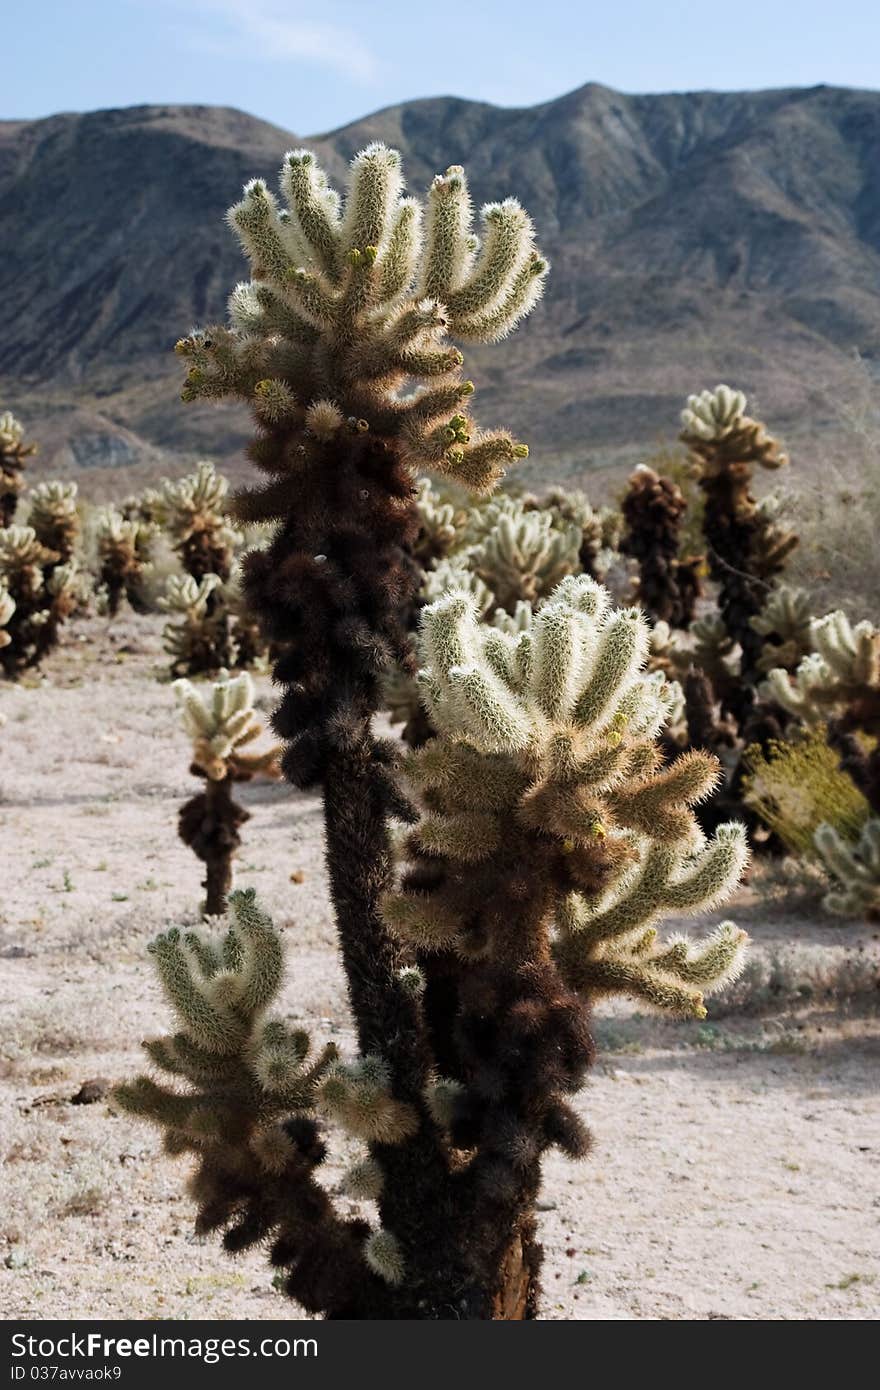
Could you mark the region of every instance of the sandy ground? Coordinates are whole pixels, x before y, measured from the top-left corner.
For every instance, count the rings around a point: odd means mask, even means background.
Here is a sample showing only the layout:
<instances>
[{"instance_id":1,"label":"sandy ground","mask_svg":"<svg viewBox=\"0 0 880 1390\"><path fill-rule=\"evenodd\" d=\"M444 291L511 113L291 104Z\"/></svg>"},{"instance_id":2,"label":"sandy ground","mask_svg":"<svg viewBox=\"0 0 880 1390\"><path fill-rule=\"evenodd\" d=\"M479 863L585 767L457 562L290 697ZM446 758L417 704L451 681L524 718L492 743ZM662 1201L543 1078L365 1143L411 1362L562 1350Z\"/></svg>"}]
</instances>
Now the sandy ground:
<instances>
[{"instance_id":1,"label":"sandy ground","mask_svg":"<svg viewBox=\"0 0 880 1390\"><path fill-rule=\"evenodd\" d=\"M139 1038L162 1029L165 1016L143 948L158 929L198 917L200 865L176 838L175 810L193 788L154 619L123 619L111 629L98 619L76 625L40 683L0 688L0 843L0 1081L3 1167L0 1171L0 1310L5 1317L261 1318L289 1313L258 1253L232 1261L193 1237L182 1164L162 1157L155 1134L107 1104L70 1104L81 1083L96 1076L118 1081L139 1067ZM684 1318L861 1319L876 1316L880 1299L880 1156L878 932L766 913L747 894L732 913L755 935L754 961L740 1000L722 1000L705 1024L669 1024L617 1008L597 1021L601 1060L578 1103L596 1138L594 1157L580 1166L553 1155L547 1162L542 1221L547 1251L545 1317L568 1319ZM319 1038L351 1041L323 874L319 802L281 787L250 785L241 794L252 813L238 867L238 882L255 886L286 931L291 961L286 1007ZM336 1182L352 1150L339 1140L327 1168L327 1182Z\"/></svg>"}]
</instances>

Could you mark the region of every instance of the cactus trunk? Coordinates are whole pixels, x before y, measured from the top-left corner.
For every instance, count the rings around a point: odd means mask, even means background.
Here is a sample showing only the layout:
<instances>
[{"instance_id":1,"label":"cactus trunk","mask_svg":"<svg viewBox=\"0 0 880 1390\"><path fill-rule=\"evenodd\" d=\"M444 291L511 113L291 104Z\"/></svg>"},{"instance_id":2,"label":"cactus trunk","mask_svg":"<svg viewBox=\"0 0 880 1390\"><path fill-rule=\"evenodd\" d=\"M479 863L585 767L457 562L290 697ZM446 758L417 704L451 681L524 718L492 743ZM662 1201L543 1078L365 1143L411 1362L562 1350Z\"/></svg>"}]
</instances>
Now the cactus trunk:
<instances>
[{"instance_id":1,"label":"cactus trunk","mask_svg":"<svg viewBox=\"0 0 880 1390\"><path fill-rule=\"evenodd\" d=\"M233 874L232 861L233 845L227 840L216 837L205 856L206 872L204 883L206 894L204 910L207 916L220 916L226 911L228 895L231 889ZM218 824L225 824L234 816L231 779L227 777L219 781L207 780L205 793L206 807L206 818Z\"/></svg>"}]
</instances>

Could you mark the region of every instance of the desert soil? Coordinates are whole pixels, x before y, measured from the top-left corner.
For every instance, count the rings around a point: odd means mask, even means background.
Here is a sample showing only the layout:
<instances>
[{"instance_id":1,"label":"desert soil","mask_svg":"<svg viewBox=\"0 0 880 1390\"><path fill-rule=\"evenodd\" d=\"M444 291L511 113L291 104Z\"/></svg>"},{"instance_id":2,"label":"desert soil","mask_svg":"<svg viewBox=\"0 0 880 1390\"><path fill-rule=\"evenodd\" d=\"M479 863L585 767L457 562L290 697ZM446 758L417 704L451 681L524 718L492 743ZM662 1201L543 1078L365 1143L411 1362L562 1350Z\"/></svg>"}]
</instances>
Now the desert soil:
<instances>
[{"instance_id":1,"label":"desert soil","mask_svg":"<svg viewBox=\"0 0 880 1390\"><path fill-rule=\"evenodd\" d=\"M139 1039L163 1029L168 1019L144 952L147 941L167 924L198 919L201 867L176 837L176 808L195 788L164 667L157 618L76 623L39 680L0 691L0 876L0 1046L3 1162L0 1207L0 1308L6 1318L269 1318L290 1314L259 1252L232 1261L192 1235L184 1163L163 1157L155 1132L119 1113L108 1099L76 1106L70 1100L87 1079L122 1080L140 1066ZM578 1103L596 1138L593 1157L578 1166L555 1154L547 1161L541 1222L547 1252L544 1315L556 1319L862 1319L877 1315L880 1292L880 1102L878 1094L877 932L812 915L774 915L747 894L731 911L755 936L751 984L740 988L743 1008L721 999L705 1024L668 1024L620 1007L596 1020L601 1059ZM290 962L286 1007L320 1039L333 1035L345 1050L352 1043L324 878L320 803L281 786L251 784L241 794L252 814L236 873L239 884L253 884L285 930ZM326 1181L336 1183L353 1149L335 1139ZM272 707L269 682L260 680L262 708Z\"/></svg>"}]
</instances>

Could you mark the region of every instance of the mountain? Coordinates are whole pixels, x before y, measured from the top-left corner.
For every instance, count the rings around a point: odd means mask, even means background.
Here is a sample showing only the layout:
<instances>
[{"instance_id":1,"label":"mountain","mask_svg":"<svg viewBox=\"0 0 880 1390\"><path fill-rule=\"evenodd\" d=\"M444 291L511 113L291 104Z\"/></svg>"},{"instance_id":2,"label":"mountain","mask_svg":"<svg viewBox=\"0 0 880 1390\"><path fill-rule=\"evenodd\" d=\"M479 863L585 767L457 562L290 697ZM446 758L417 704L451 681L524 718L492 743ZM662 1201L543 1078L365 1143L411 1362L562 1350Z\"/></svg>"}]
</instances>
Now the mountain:
<instances>
[{"instance_id":1,"label":"mountain","mask_svg":"<svg viewBox=\"0 0 880 1390\"><path fill-rule=\"evenodd\" d=\"M244 265L222 215L248 178L260 174L273 182L285 150L308 142L338 181L354 151L376 138L401 148L410 187L416 194L448 163L465 164L478 202L515 193L531 211L553 265L546 300L507 344L468 352L478 386L477 413L488 423L508 423L533 444L532 472L569 476L644 453L673 435L685 394L726 379L752 394L767 420L816 459L834 427L834 405L851 380L854 349L880 375L880 93L821 87L806 90L630 96L591 84L559 99L523 110L447 98L407 102L308 141L236 110L204 107L144 107L0 123L0 299L0 402L18 410L42 445L43 468L138 477L170 467L169 452L210 453L234 462L249 427L242 411L233 406L184 408L177 400L179 365L169 351L181 332L224 316L227 295Z\"/></svg>"}]
</instances>

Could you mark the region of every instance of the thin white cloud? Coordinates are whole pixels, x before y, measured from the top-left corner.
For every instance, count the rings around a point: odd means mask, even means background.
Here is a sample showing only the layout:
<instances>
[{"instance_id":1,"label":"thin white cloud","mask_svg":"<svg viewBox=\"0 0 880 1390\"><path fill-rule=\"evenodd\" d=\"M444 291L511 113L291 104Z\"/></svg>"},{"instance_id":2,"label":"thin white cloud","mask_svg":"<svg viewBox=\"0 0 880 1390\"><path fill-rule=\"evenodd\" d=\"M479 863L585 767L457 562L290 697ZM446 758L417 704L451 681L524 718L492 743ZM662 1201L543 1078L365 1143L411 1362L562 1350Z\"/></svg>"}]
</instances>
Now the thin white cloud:
<instances>
[{"instance_id":1,"label":"thin white cloud","mask_svg":"<svg viewBox=\"0 0 880 1390\"><path fill-rule=\"evenodd\" d=\"M199 51L225 57L249 57L272 61L300 60L336 71L367 85L377 76L378 64L372 51L359 35L347 27L323 21L304 12L305 7L278 0L177 0L175 11L178 22L189 10L203 16L203 23L184 25L188 44Z\"/></svg>"}]
</instances>

